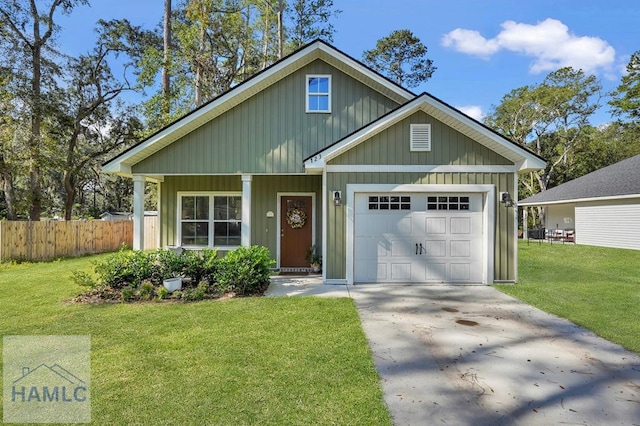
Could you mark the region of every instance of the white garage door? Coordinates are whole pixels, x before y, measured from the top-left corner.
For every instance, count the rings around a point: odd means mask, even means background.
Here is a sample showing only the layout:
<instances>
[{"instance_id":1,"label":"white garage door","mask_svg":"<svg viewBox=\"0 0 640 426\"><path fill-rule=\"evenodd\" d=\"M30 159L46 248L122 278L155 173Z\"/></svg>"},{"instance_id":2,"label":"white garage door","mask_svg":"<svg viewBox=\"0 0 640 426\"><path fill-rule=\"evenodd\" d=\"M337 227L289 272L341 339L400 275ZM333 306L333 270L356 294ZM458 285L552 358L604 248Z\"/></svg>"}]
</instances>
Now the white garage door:
<instances>
[{"instance_id":1,"label":"white garage door","mask_svg":"<svg viewBox=\"0 0 640 426\"><path fill-rule=\"evenodd\" d=\"M359 193L355 195L354 246L354 283L381 282L481 283L483 276L483 261L482 195L469 193L449 194L413 193L402 194L392 193Z\"/></svg>"}]
</instances>

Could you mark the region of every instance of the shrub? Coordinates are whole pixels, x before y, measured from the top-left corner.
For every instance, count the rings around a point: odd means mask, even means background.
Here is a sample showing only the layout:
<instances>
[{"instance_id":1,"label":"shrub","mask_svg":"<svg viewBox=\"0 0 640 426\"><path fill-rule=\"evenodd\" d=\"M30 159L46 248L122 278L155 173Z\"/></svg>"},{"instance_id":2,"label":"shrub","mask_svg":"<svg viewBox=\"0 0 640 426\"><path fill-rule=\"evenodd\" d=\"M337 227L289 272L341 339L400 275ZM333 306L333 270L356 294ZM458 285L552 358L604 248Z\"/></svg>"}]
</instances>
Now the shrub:
<instances>
[{"instance_id":1,"label":"shrub","mask_svg":"<svg viewBox=\"0 0 640 426\"><path fill-rule=\"evenodd\" d=\"M262 246L253 246L249 247L241 247L235 250L228 252L225 257L218 261L217 288L222 292L233 291L240 295L249 295L262 294L267 288L269 284L270 268L274 263L267 248Z\"/></svg>"},{"instance_id":2,"label":"shrub","mask_svg":"<svg viewBox=\"0 0 640 426\"><path fill-rule=\"evenodd\" d=\"M168 290L163 286L159 286L156 292L158 299L162 300L167 298L169 294Z\"/></svg>"},{"instance_id":3,"label":"shrub","mask_svg":"<svg viewBox=\"0 0 640 426\"><path fill-rule=\"evenodd\" d=\"M163 280L181 275L184 269L184 260L182 254L178 254L171 250L159 249L146 255L150 256L151 272L149 279L156 284L162 284Z\"/></svg>"},{"instance_id":4,"label":"shrub","mask_svg":"<svg viewBox=\"0 0 640 426\"><path fill-rule=\"evenodd\" d=\"M122 300L125 301L129 301L135 298L135 291L133 287L129 286L124 286L126 287L123 287L121 292Z\"/></svg>"},{"instance_id":5,"label":"shrub","mask_svg":"<svg viewBox=\"0 0 640 426\"><path fill-rule=\"evenodd\" d=\"M71 280L78 285L91 288L96 288L98 285L97 281L89 274L83 271L77 271L72 271Z\"/></svg>"},{"instance_id":6,"label":"shrub","mask_svg":"<svg viewBox=\"0 0 640 426\"><path fill-rule=\"evenodd\" d=\"M199 251L186 251L182 253L183 272L185 277L190 279L192 283L199 283L203 280L214 282L217 271L218 260L218 253L217 249L212 250L208 249L206 249Z\"/></svg>"},{"instance_id":7,"label":"shrub","mask_svg":"<svg viewBox=\"0 0 640 426\"><path fill-rule=\"evenodd\" d=\"M149 281L147 280L142 283L138 291L138 296L140 300L142 300L147 301L151 299L153 294L154 288L153 284Z\"/></svg>"},{"instance_id":8,"label":"shrub","mask_svg":"<svg viewBox=\"0 0 640 426\"><path fill-rule=\"evenodd\" d=\"M100 279L101 284L116 288L122 288L128 285L138 286L144 279L150 279L153 266L151 257L140 251L127 251L121 250L108 257L101 263L97 263L94 270Z\"/></svg>"}]
</instances>

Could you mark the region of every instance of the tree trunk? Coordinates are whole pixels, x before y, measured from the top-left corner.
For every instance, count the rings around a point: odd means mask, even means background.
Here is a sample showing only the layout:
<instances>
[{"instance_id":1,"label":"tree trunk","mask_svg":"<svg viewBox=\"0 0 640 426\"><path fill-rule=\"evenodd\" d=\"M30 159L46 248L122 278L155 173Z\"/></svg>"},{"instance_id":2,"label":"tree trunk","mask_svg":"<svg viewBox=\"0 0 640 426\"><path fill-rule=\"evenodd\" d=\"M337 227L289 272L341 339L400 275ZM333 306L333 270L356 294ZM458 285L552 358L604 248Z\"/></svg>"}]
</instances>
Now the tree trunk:
<instances>
[{"instance_id":1,"label":"tree trunk","mask_svg":"<svg viewBox=\"0 0 640 426\"><path fill-rule=\"evenodd\" d=\"M278 0L277 22L278 42L278 59L282 59L284 55L284 35L283 22L284 4L284 0Z\"/></svg>"},{"instance_id":2,"label":"tree trunk","mask_svg":"<svg viewBox=\"0 0 640 426\"><path fill-rule=\"evenodd\" d=\"M170 106L171 102L170 91L170 74L169 70L171 59L171 0L165 0L164 9L164 53L162 73L162 95L163 101L162 105L164 118L167 120L170 113Z\"/></svg>"},{"instance_id":3,"label":"tree trunk","mask_svg":"<svg viewBox=\"0 0 640 426\"><path fill-rule=\"evenodd\" d=\"M75 180L72 172L66 171L64 175L65 201L65 221L70 221L72 217L72 212L76 194L76 190L74 182Z\"/></svg>"},{"instance_id":4,"label":"tree trunk","mask_svg":"<svg viewBox=\"0 0 640 426\"><path fill-rule=\"evenodd\" d=\"M15 194L13 182L13 174L8 168L3 156L0 154L0 174L2 181L2 190L4 194L6 206L6 216L7 220L16 220L17 218L15 211L15 207L14 202L15 198Z\"/></svg>"},{"instance_id":5,"label":"tree trunk","mask_svg":"<svg viewBox=\"0 0 640 426\"><path fill-rule=\"evenodd\" d=\"M40 164L41 122L42 107L41 90L41 42L39 24L40 20L36 10L32 8L32 12L34 20L33 27L33 32L34 40L32 50L32 57L33 73L31 81L32 96L31 129L31 133L29 139L29 152L30 156L29 173L29 200L30 202L29 215L30 220L39 221L42 207L41 187Z\"/></svg>"}]
</instances>

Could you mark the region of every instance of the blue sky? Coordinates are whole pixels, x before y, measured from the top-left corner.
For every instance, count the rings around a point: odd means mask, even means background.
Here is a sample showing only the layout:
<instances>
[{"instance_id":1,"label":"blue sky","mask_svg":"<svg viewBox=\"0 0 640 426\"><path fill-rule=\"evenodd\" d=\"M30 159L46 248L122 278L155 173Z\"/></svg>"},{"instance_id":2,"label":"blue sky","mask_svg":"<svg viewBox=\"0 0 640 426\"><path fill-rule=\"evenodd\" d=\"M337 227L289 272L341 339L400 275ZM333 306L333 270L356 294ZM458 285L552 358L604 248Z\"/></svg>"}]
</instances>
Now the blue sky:
<instances>
[{"instance_id":1,"label":"blue sky","mask_svg":"<svg viewBox=\"0 0 640 426\"><path fill-rule=\"evenodd\" d=\"M409 29L428 47L428 58L433 60L437 70L429 81L412 90L418 93L425 91L479 119L507 93L518 87L538 83L550 72L562 66L572 66L599 77L605 92L616 88L631 54L640 48L640 7L636 1L624 0L528 0L334 0L334 5L343 12L333 21L336 30L333 45L357 59L361 59L363 51L374 48L377 40L397 29ZM58 41L62 51L76 52L90 49L94 36L91 29L97 19L128 18L133 24L153 27L162 20L163 0L92 0L91 7L81 6L69 16L58 18L64 31ZM606 103L593 119L593 124L601 124L611 120Z\"/></svg>"}]
</instances>

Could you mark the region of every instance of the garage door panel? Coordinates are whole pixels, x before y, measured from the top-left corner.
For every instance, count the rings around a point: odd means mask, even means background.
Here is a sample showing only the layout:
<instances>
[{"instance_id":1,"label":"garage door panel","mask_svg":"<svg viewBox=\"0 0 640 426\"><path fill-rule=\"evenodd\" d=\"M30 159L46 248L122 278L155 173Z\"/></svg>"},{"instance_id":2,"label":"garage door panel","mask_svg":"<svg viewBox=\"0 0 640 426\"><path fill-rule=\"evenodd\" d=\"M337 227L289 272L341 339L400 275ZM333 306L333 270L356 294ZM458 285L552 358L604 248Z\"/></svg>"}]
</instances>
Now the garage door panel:
<instances>
[{"instance_id":1,"label":"garage door panel","mask_svg":"<svg viewBox=\"0 0 640 426\"><path fill-rule=\"evenodd\" d=\"M383 238L361 238L358 242L356 249L358 253L358 257L362 259L369 260L375 260L375 259L387 257L390 247L389 241Z\"/></svg>"},{"instance_id":2,"label":"garage door panel","mask_svg":"<svg viewBox=\"0 0 640 426\"><path fill-rule=\"evenodd\" d=\"M391 248L391 257L408 257L412 256L415 252L415 241L407 239L396 239L390 240Z\"/></svg>"},{"instance_id":3,"label":"garage door panel","mask_svg":"<svg viewBox=\"0 0 640 426\"><path fill-rule=\"evenodd\" d=\"M447 253L446 246L446 240L427 240L423 246L426 250L425 257L446 257Z\"/></svg>"},{"instance_id":4,"label":"garage door panel","mask_svg":"<svg viewBox=\"0 0 640 426\"><path fill-rule=\"evenodd\" d=\"M388 275L388 268L386 263L380 263L376 261L368 261L364 260L356 263L356 276L361 277L361 282L366 282L387 281L391 278Z\"/></svg>"},{"instance_id":5,"label":"garage door panel","mask_svg":"<svg viewBox=\"0 0 640 426\"><path fill-rule=\"evenodd\" d=\"M451 240L450 243L450 256L453 257L467 257L467 258L471 256L471 240Z\"/></svg>"},{"instance_id":6,"label":"garage door panel","mask_svg":"<svg viewBox=\"0 0 640 426\"><path fill-rule=\"evenodd\" d=\"M450 263L450 280L454 282L458 281L462 282L466 282L471 280L471 265L468 263Z\"/></svg>"},{"instance_id":7,"label":"garage door panel","mask_svg":"<svg viewBox=\"0 0 640 426\"><path fill-rule=\"evenodd\" d=\"M426 227L425 225L426 234L445 234L447 231L447 217L426 217L425 219Z\"/></svg>"},{"instance_id":8,"label":"garage door panel","mask_svg":"<svg viewBox=\"0 0 640 426\"><path fill-rule=\"evenodd\" d=\"M411 275L411 269L412 263L391 263L391 281L411 281L412 276Z\"/></svg>"},{"instance_id":9,"label":"garage door panel","mask_svg":"<svg viewBox=\"0 0 640 426\"><path fill-rule=\"evenodd\" d=\"M460 218L450 218L450 234L471 234L471 217L462 217Z\"/></svg>"},{"instance_id":10,"label":"garage door panel","mask_svg":"<svg viewBox=\"0 0 640 426\"><path fill-rule=\"evenodd\" d=\"M426 274L425 279L426 281L437 282L442 282L446 281L447 277L447 263L428 263L428 261L425 265Z\"/></svg>"}]
</instances>

